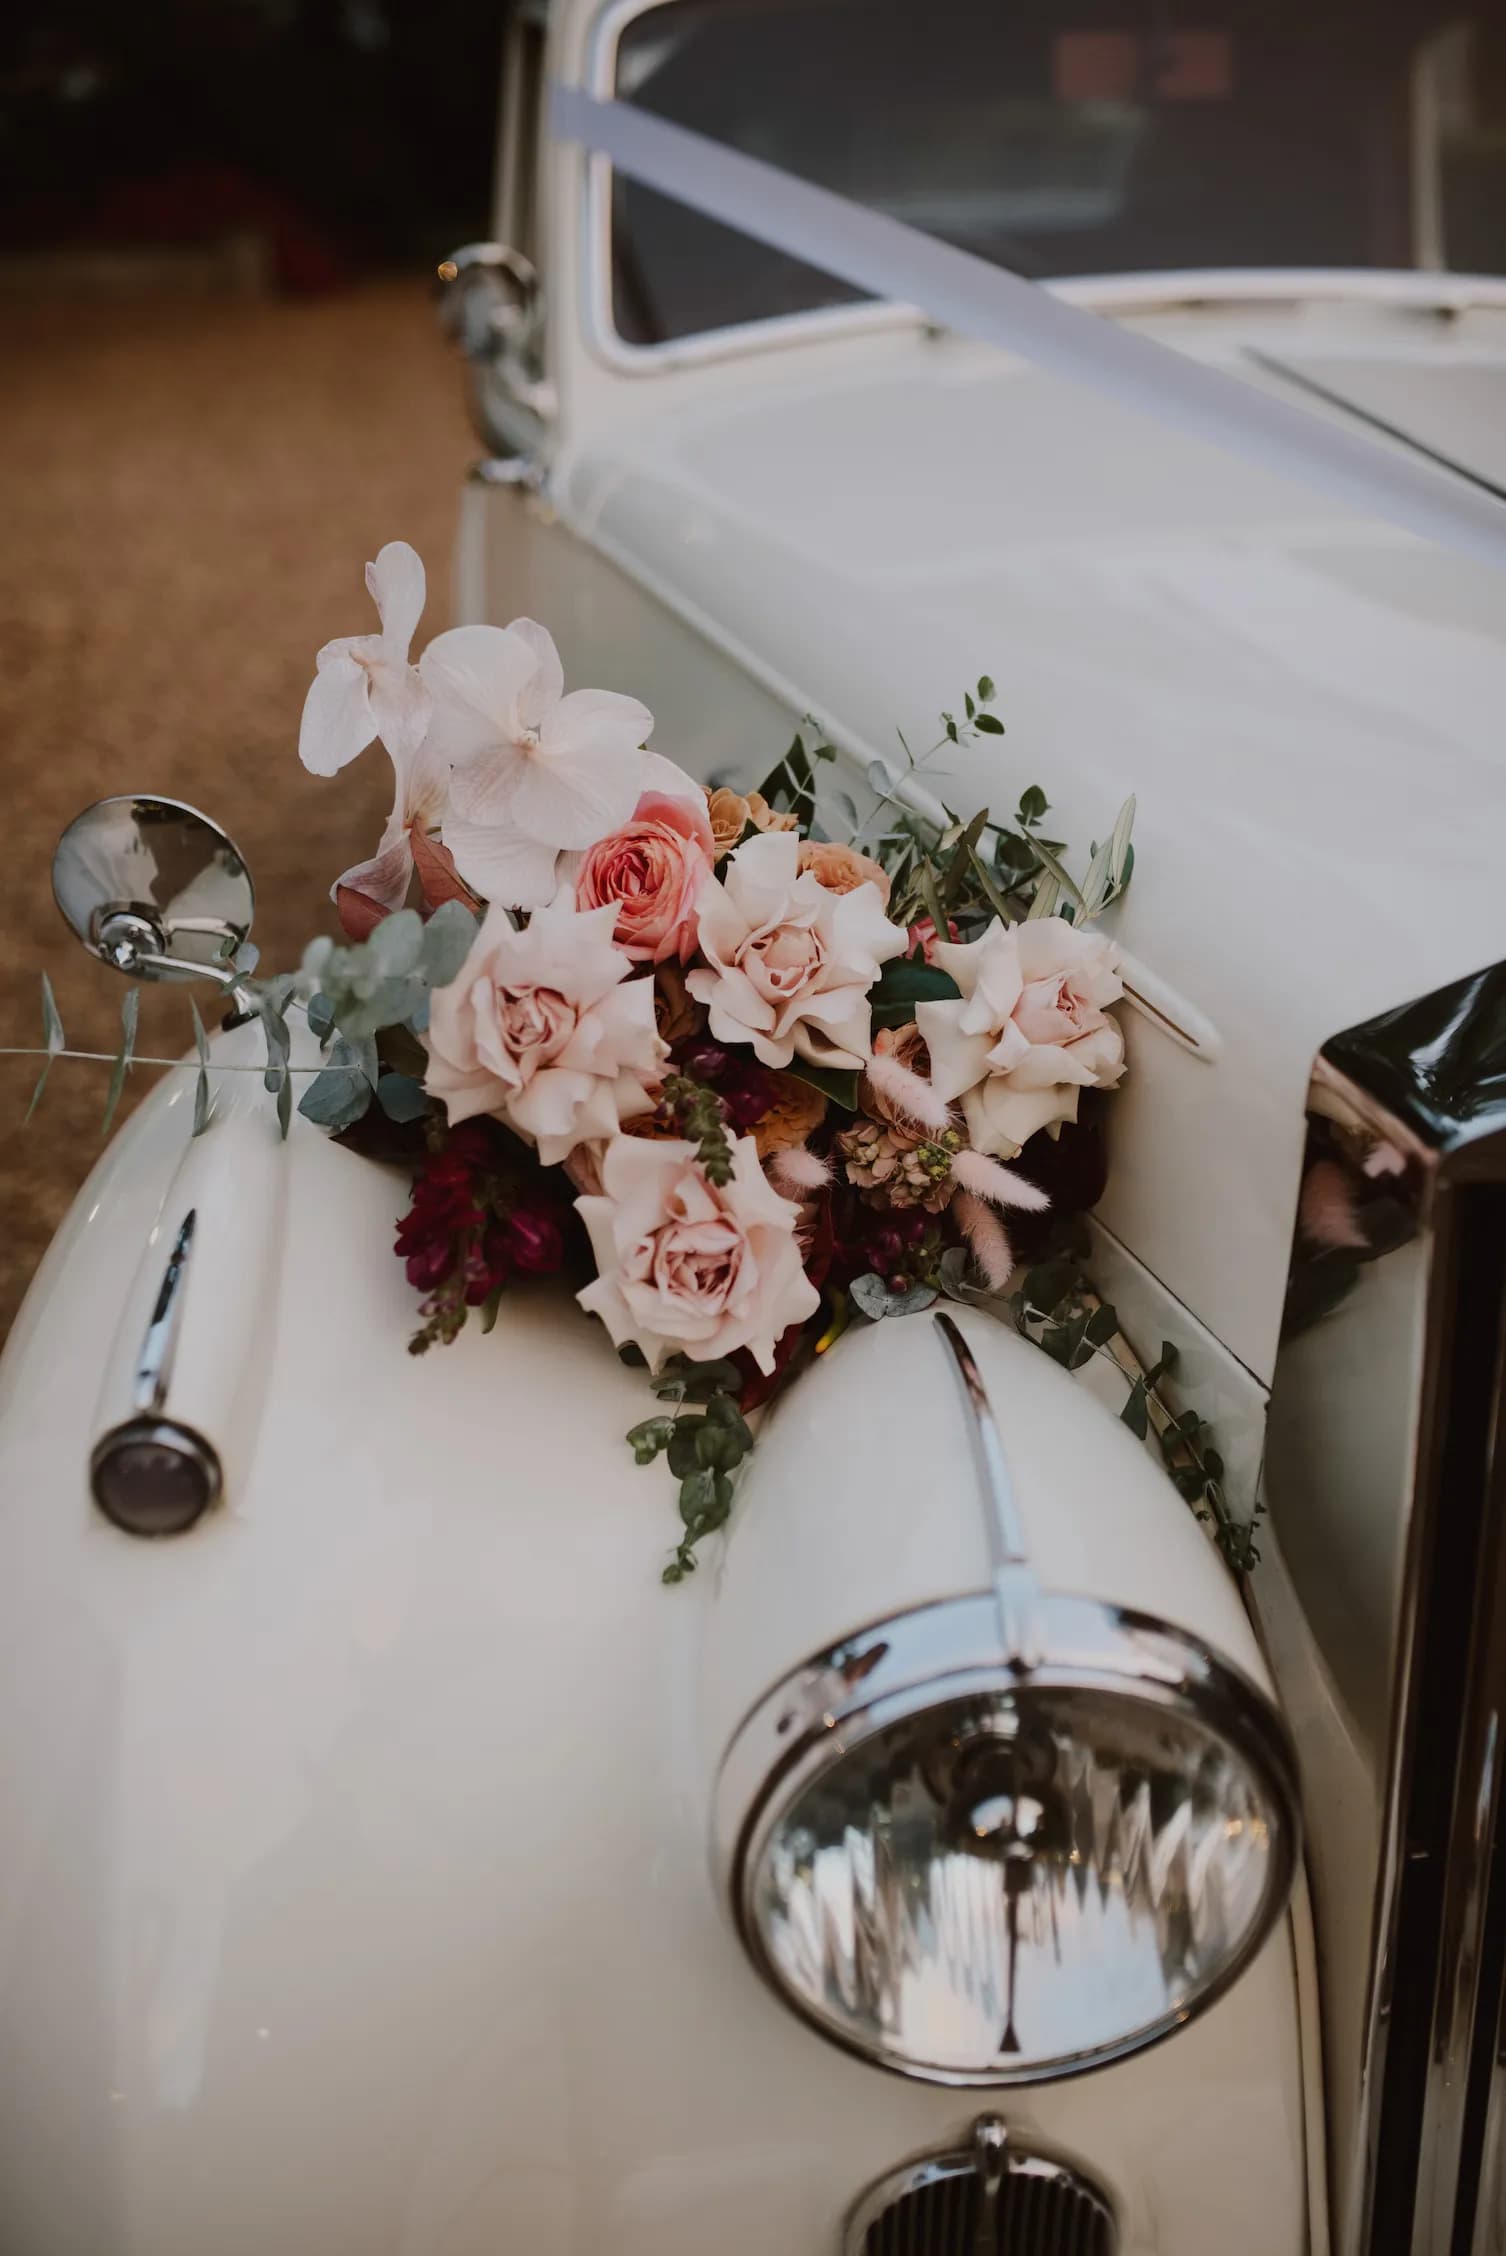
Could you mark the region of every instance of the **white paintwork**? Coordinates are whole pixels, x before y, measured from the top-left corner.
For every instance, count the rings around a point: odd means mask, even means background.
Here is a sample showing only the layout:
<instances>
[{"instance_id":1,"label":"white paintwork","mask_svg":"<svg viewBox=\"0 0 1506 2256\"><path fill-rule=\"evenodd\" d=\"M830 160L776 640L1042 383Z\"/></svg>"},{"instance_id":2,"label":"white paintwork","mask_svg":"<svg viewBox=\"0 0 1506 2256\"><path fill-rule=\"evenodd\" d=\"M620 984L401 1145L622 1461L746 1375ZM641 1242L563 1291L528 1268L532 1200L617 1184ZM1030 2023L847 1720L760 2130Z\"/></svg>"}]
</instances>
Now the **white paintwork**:
<instances>
[{"instance_id":1,"label":"white paintwork","mask_svg":"<svg viewBox=\"0 0 1506 2256\"><path fill-rule=\"evenodd\" d=\"M855 1629L921 1603L991 1586L989 1528L953 1369L929 1317L876 1326L803 1377L753 1456L736 1525L726 1548L715 1637L709 1647L704 1714L707 1735L717 1750L770 1685ZM1114 1414L1014 1332L977 1310L952 1310L978 1362L1002 1442L1031 1563L1042 1588L1094 1597L1159 1616L1205 1642L1270 1689L1264 1661L1234 1585L1189 1512L1172 1512L1165 1475Z\"/></svg>"},{"instance_id":2,"label":"white paintwork","mask_svg":"<svg viewBox=\"0 0 1506 2256\"><path fill-rule=\"evenodd\" d=\"M663 1470L637 1470L620 1437L645 1410L645 1387L554 1287L508 1299L495 1333L417 1362L404 1352L413 1301L388 1244L403 1185L300 1124L275 1153L274 1248L250 1322L271 1360L254 1439L225 1509L169 1544L133 1542L90 1511L80 1377L101 1369L145 1242L182 1178L192 1075L146 1104L100 1164L46 1263L0 1369L0 1826L0 2058L25 2065L0 2094L0 2246L28 2256L497 2256L582 2256L605 2245L631 2256L829 2256L847 2202L904 2154L959 2135L975 2104L866 2069L823 2046L760 1988L710 1891L700 1685L731 1629L737 1562L670 1593L657 1583L673 1506ZM1302 2095L1289 1937L1281 1931L1228 2000L1144 2059L1006 2104L1012 2124L1088 2164L1124 2208L1126 2256L1264 2256L1303 2248ZM1114 1567L1150 1595L1165 1533L1167 1590L1238 1641L1234 1598L1189 1551L1181 1507L1163 1487L1142 1497L1147 1546ZM1031 1531L1062 1575L1080 1466L1077 1426L1068 1423L1049 1514L1032 1481ZM896 1353L883 1333L790 1398L797 1422L826 1388L862 1392L860 1357ZM933 1432L956 1383L942 1362L914 1378L918 1430ZM810 1583L817 1529L784 1558L791 1593ZM225 1064L255 1058L251 1028L218 1046ZM770 1608L771 1664L794 1631ZM1042 1363L1043 1402L1065 1385ZM205 1273L204 1297L241 1281Z\"/></svg>"},{"instance_id":3,"label":"white paintwork","mask_svg":"<svg viewBox=\"0 0 1506 2256\"><path fill-rule=\"evenodd\" d=\"M1103 1212L1109 1227L1263 1380L1272 1367L1301 1148L1303 1093L1314 1052L1329 1033L1501 956L1506 936L1493 844L1504 789L1496 715L1506 701L1506 579L1299 494L1280 480L1098 405L996 354L955 343L885 339L718 374L698 403L584 432L555 465L556 503L574 530L798 712L812 706L859 761L934 732L934 714L984 669L996 677L1007 738L946 763L949 801L1010 805L1027 782L1046 785L1066 837L1101 836L1125 790L1138 792L1138 878L1115 925L1126 946L1221 1031L1224 1051L1212 1068L1134 1022L1129 1080L1114 1109L1115 1166ZM1308 352L1408 357L1405 318L1366 307L1338 313L1146 320L1169 340L1228 359L1262 334ZM678 646L645 647L634 682L649 703ZM1486 353L1485 328L1474 343L1427 347L1418 382L1448 353ZM1506 383L1506 324L1483 314L1460 322L1496 325L1491 364ZM772 746L749 744L745 775L760 773Z\"/></svg>"}]
</instances>

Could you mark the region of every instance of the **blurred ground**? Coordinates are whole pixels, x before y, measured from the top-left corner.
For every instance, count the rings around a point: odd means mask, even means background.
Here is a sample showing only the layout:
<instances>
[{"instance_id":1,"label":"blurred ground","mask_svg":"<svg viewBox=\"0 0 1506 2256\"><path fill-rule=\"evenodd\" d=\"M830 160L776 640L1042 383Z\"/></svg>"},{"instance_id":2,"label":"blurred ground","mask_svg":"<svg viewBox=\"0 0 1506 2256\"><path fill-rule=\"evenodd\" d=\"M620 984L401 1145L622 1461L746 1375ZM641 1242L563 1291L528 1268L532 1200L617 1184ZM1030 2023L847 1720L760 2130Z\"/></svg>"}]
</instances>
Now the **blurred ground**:
<instances>
[{"instance_id":1,"label":"blurred ground","mask_svg":"<svg viewBox=\"0 0 1506 2256\"><path fill-rule=\"evenodd\" d=\"M391 801L391 769L378 746L337 780L310 778L295 758L300 708L320 643L376 626L361 580L364 563L387 538L411 540L429 565L429 605L420 640L449 622L450 553L461 479L476 450L465 423L460 373L440 341L423 286L400 282L303 304L205 299L7 306L0 357L0 757L8 821L0 917L0 1044L40 1039L39 973L50 972L71 1047L113 1050L125 982L83 955L51 903L49 865L57 833L88 801L115 792L152 789L193 802L222 822L247 856L256 882L263 969L288 966L314 931L332 928L326 889L339 871L373 849ZM0 1337L51 1235L98 1153L108 1068L60 1060L30 1126L22 1128L37 1061L0 1057ZM183 997L145 989L138 1047L172 1056L191 1038ZM158 1076L139 1068L125 1099L136 1102Z\"/></svg>"}]
</instances>

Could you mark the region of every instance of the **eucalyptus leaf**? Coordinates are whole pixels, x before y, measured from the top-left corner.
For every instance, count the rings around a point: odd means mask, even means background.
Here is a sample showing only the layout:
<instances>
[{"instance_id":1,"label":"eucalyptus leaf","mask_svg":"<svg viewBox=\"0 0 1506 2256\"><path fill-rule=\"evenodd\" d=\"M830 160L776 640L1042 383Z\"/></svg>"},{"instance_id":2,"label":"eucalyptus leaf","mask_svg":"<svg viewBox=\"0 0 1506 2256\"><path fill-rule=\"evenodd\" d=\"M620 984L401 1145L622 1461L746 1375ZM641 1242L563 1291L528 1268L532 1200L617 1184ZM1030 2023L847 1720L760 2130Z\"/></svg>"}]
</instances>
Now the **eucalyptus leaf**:
<instances>
[{"instance_id":1,"label":"eucalyptus leaf","mask_svg":"<svg viewBox=\"0 0 1506 2256\"><path fill-rule=\"evenodd\" d=\"M647 1465L666 1449L674 1431L675 1419L666 1415L659 1415L642 1421L629 1431L626 1438L638 1465Z\"/></svg>"},{"instance_id":2,"label":"eucalyptus leaf","mask_svg":"<svg viewBox=\"0 0 1506 2256\"><path fill-rule=\"evenodd\" d=\"M365 1114L370 1104L372 1091L363 1049L340 1036L333 1043L326 1068L311 1081L297 1108L302 1116L334 1132L350 1127Z\"/></svg>"},{"instance_id":3,"label":"eucalyptus leaf","mask_svg":"<svg viewBox=\"0 0 1506 2256\"><path fill-rule=\"evenodd\" d=\"M1002 736L1005 732L1004 724L994 715L988 712L979 712L976 718L975 726L979 731Z\"/></svg>"},{"instance_id":4,"label":"eucalyptus leaf","mask_svg":"<svg viewBox=\"0 0 1506 2256\"><path fill-rule=\"evenodd\" d=\"M702 1421L698 1419L682 1419L677 1422L667 1445L667 1453L670 1470L679 1479L694 1472L700 1464L696 1443L698 1429Z\"/></svg>"},{"instance_id":5,"label":"eucalyptus leaf","mask_svg":"<svg viewBox=\"0 0 1506 2256\"><path fill-rule=\"evenodd\" d=\"M29 1121L36 1109L46 1085L54 1058L66 1047L66 1039L49 976L44 970L41 976L44 1037L47 1055L35 1085L25 1118Z\"/></svg>"},{"instance_id":6,"label":"eucalyptus leaf","mask_svg":"<svg viewBox=\"0 0 1506 2256\"><path fill-rule=\"evenodd\" d=\"M896 778L887 761L878 756L869 762L865 772L868 786L881 797L885 797L892 791Z\"/></svg>"},{"instance_id":7,"label":"eucalyptus leaf","mask_svg":"<svg viewBox=\"0 0 1506 2256\"><path fill-rule=\"evenodd\" d=\"M404 908L385 917L375 925L365 945L370 961L381 978L405 977L417 970L425 952L425 925L417 910Z\"/></svg>"},{"instance_id":8,"label":"eucalyptus leaf","mask_svg":"<svg viewBox=\"0 0 1506 2256\"><path fill-rule=\"evenodd\" d=\"M304 1008L309 1028L323 1044L334 1031L334 1014L330 998L321 991L312 995Z\"/></svg>"},{"instance_id":9,"label":"eucalyptus leaf","mask_svg":"<svg viewBox=\"0 0 1506 2256\"><path fill-rule=\"evenodd\" d=\"M376 1093L380 1107L388 1119L403 1124L423 1119L431 1109L431 1101L420 1082L404 1072L388 1071L380 1075L376 1084Z\"/></svg>"},{"instance_id":10,"label":"eucalyptus leaf","mask_svg":"<svg viewBox=\"0 0 1506 2256\"><path fill-rule=\"evenodd\" d=\"M107 1137L110 1132L134 1051L140 1003L140 990L133 984L123 999L121 1015L121 1040L111 1072L101 1133Z\"/></svg>"},{"instance_id":11,"label":"eucalyptus leaf","mask_svg":"<svg viewBox=\"0 0 1506 2256\"><path fill-rule=\"evenodd\" d=\"M450 900L436 909L423 928L422 963L424 973L431 988L446 986L457 977L479 932L479 921L461 900Z\"/></svg>"},{"instance_id":12,"label":"eucalyptus leaf","mask_svg":"<svg viewBox=\"0 0 1506 2256\"><path fill-rule=\"evenodd\" d=\"M196 1002L190 994L189 1000L199 1064L196 1082L192 1135L195 1139L204 1133L210 1124L212 1116L211 1092L208 1077L209 1050L206 1034Z\"/></svg>"},{"instance_id":13,"label":"eucalyptus leaf","mask_svg":"<svg viewBox=\"0 0 1506 2256\"><path fill-rule=\"evenodd\" d=\"M1137 1438L1143 1440L1147 1437L1149 1426L1147 1395L1144 1383L1137 1380L1131 1387L1120 1415L1122 1421Z\"/></svg>"}]
</instances>

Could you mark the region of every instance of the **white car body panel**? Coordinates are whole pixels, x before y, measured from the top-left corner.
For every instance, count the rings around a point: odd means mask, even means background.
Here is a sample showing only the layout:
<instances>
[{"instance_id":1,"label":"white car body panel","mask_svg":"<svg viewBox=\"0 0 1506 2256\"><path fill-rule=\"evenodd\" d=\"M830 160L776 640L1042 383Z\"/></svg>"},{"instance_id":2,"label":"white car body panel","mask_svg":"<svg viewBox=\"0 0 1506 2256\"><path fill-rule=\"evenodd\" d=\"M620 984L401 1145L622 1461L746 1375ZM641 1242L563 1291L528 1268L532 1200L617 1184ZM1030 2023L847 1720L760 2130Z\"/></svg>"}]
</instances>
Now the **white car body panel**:
<instances>
[{"instance_id":1,"label":"white car body panel","mask_svg":"<svg viewBox=\"0 0 1506 2256\"><path fill-rule=\"evenodd\" d=\"M958 2138L989 2099L880 2075L817 2041L757 1983L707 1878L708 1755L759 1668L759 1621L772 1666L904 1588L915 1558L917 1474L880 1495L866 1582L820 1598L822 1523L746 1520L747 1553L666 1594L663 1478L634 1467L621 1435L643 1412L643 1382L555 1289L506 1302L496 1331L419 1362L405 1353L412 1299L388 1244L401 1184L298 1122L285 1148L260 1114L283 1209L248 1330L271 1357L228 1504L172 1543L139 1543L102 1522L86 1496L88 1398L150 1231L198 1160L188 1075L149 1100L100 1163L31 1294L0 1378L0 1785L9 1867L0 1920L0 2047L12 2093L0 2116L0 2247L19 2256L475 2256L827 2251L853 2195L903 2154ZM1304 2245L1304 2105L1290 1929L1283 1923L1238 1987L1172 2041L1129 2063L1010 2098L1012 2130L1087 2163L1121 2210L1125 2256L1259 2256ZM1033 1435L1010 1420L1044 1575L1154 1604L1262 1672L1233 1590L1177 1506L1153 1541L1066 1455L1042 1513L1039 1469L1058 1455L1050 1385ZM924 1458L931 1577L971 1575L979 1535L965 1425L936 1413L955 1383L942 1361L911 1379L915 1419L892 1428L900 1391L839 1355L789 1403L785 1454L846 1425L853 1390L892 1403L886 1443ZM1032 1351L973 1318L984 1366ZM894 1333L856 1346L912 1363L930 1342ZM217 1065L251 1063L260 1039L251 1028L217 1043ZM211 1268L192 1279L202 1310L240 1282ZM1085 1404L1110 1452L1130 1446L1105 1412ZM803 1617L779 1618L780 1583L802 1594Z\"/></svg>"}]
</instances>

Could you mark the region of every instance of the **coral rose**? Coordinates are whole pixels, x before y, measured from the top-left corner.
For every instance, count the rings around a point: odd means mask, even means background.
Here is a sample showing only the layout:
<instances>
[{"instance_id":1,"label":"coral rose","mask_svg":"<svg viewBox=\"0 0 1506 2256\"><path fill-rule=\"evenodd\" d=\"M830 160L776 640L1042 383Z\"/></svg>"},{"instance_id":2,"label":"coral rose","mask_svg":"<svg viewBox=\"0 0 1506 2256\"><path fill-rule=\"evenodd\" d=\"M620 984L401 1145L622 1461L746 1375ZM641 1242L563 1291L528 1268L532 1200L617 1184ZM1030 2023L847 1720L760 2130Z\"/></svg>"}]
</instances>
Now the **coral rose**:
<instances>
[{"instance_id":1,"label":"coral rose","mask_svg":"<svg viewBox=\"0 0 1506 2256\"><path fill-rule=\"evenodd\" d=\"M687 974L690 993L708 1006L710 1031L716 1042L749 1043L762 1064L784 1068L797 1052L813 1062L840 1067L859 1067L868 1056L871 1017L868 995L882 963L906 949L905 929L887 921L876 887L865 882L846 894L834 894L798 867L799 840L790 834L768 834L748 841L731 857L722 880L710 879L699 898L700 948L706 963Z\"/></svg>"},{"instance_id":2,"label":"coral rose","mask_svg":"<svg viewBox=\"0 0 1506 2256\"><path fill-rule=\"evenodd\" d=\"M673 957L685 962L696 948L696 898L713 865L713 830L703 804L648 791L639 798L632 820L585 851L575 875L576 902L583 912L616 903L615 943L634 960L659 963Z\"/></svg>"},{"instance_id":3,"label":"coral rose","mask_svg":"<svg viewBox=\"0 0 1506 2256\"><path fill-rule=\"evenodd\" d=\"M806 840L800 846L799 869L813 875L826 890L839 894L849 893L863 883L872 883L878 891L882 902L887 905L890 895L890 879L879 863L847 844L839 842Z\"/></svg>"},{"instance_id":4,"label":"coral rose","mask_svg":"<svg viewBox=\"0 0 1506 2256\"><path fill-rule=\"evenodd\" d=\"M499 1116L537 1148L545 1165L560 1163L582 1141L615 1134L624 1120L651 1109L667 1050L655 1027L653 988L648 979L630 980L628 959L612 942L615 906L577 914L565 898L533 915L525 931L515 930L504 909L491 909L456 980L432 994L425 1089L444 1103L451 1124L485 1112Z\"/></svg>"},{"instance_id":5,"label":"coral rose","mask_svg":"<svg viewBox=\"0 0 1506 2256\"><path fill-rule=\"evenodd\" d=\"M1103 1007L1123 995L1115 946L1102 935L1076 929L1058 917L1004 927L997 919L978 941L965 945L936 944L934 960L958 982L961 1000L917 1004L916 1021L930 1053L932 1088L945 1103L960 1097L973 1149L1008 1159L1038 1130L1076 1119L1081 1088L1116 1085L1123 1073L1124 1047L1121 1031Z\"/></svg>"},{"instance_id":6,"label":"coral rose","mask_svg":"<svg viewBox=\"0 0 1506 2256\"><path fill-rule=\"evenodd\" d=\"M733 1174L724 1186L712 1185L691 1142L655 1142L621 1135L608 1143L601 1162L602 1193L576 1201L591 1238L599 1276L577 1296L582 1306L601 1317L618 1347L632 1340L656 1368L672 1353L700 1361L719 1359L746 1347L764 1373L773 1370L777 1341L789 1326L802 1324L814 1313L820 1297L804 1272L795 1236L797 1209L768 1185L751 1138L732 1143Z\"/></svg>"}]
</instances>

